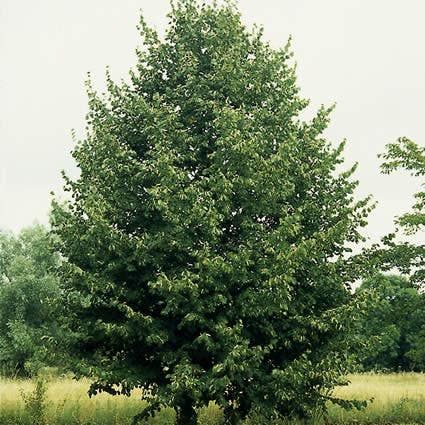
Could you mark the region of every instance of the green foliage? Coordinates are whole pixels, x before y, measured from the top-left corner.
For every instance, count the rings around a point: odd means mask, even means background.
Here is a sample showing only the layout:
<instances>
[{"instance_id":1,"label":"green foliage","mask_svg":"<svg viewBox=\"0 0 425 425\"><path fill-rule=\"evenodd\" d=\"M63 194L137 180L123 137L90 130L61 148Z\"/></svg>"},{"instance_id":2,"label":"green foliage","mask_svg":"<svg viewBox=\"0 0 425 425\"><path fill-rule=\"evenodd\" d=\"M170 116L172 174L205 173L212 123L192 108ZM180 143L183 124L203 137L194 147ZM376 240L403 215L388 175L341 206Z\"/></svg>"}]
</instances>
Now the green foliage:
<instances>
[{"instance_id":1,"label":"green foliage","mask_svg":"<svg viewBox=\"0 0 425 425\"><path fill-rule=\"evenodd\" d=\"M24 402L25 406L25 411L26 415L31 421L32 425L47 425L46 418L46 402L47 404L46 395L47 387L45 381L38 379L35 383L35 387L33 391L29 393L22 392L22 398Z\"/></svg>"},{"instance_id":2,"label":"green foliage","mask_svg":"<svg viewBox=\"0 0 425 425\"><path fill-rule=\"evenodd\" d=\"M297 117L309 102L299 97L289 47L275 51L262 39L262 30L247 31L232 4L199 6L195 0L178 1L170 14L168 30L163 41L141 20L140 31L145 41L129 83L116 84L107 76L108 94L99 97L88 82L89 107L87 137L78 143L73 154L81 173L79 179L65 181L73 200L65 205L54 204L52 225L61 242L60 249L67 262L64 266L71 325L76 335L77 373L96 379L90 391L128 394L133 387L143 387L151 409L144 412L149 417L161 406L175 407L179 424L196 423L196 409L214 400L224 410L227 423L237 423L254 409L267 418L296 416L307 417L323 407L346 368L349 329L355 319L359 301L350 292L350 285L362 272L362 263L351 258L349 245L363 240L359 232L370 210L367 199L355 203L353 193L357 183L350 178L355 167L337 176L335 169L342 160L343 143L335 149L321 134L327 126L331 109L321 108L312 122L303 122Z\"/></svg>"},{"instance_id":3,"label":"green foliage","mask_svg":"<svg viewBox=\"0 0 425 425\"><path fill-rule=\"evenodd\" d=\"M419 284L425 283L425 246L422 244L403 243L395 242L395 233L384 239L388 249L381 253L382 257L382 262L387 268L396 267L405 273L411 273L413 281ZM384 160L382 167L382 171L387 174L399 169L405 169L418 178L425 176L425 147L419 145L406 138L401 138L395 143L387 144L387 152L381 156ZM425 191L421 190L414 195L415 201L411 212L404 214L396 219L396 223L398 227L397 231L403 230L408 234L412 234L423 231L425 223ZM424 185L422 180L421 184L423 189Z\"/></svg>"},{"instance_id":4,"label":"green foliage","mask_svg":"<svg viewBox=\"0 0 425 425\"><path fill-rule=\"evenodd\" d=\"M417 333L412 333L408 335L407 340L410 349L406 354L407 359L409 360L412 366L411 368L415 370L425 371L425 324L422 324L419 329Z\"/></svg>"},{"instance_id":5,"label":"green foliage","mask_svg":"<svg viewBox=\"0 0 425 425\"><path fill-rule=\"evenodd\" d=\"M61 332L58 328L59 305L58 300L61 296L59 281L56 272L59 266L59 255L53 252L51 238L47 230L41 226L37 225L22 231L18 236L0 232L0 366L6 375L25 374L34 374L43 366L47 364L48 346L49 339ZM54 353L49 353L50 363Z\"/></svg>"},{"instance_id":6,"label":"green foliage","mask_svg":"<svg viewBox=\"0 0 425 425\"><path fill-rule=\"evenodd\" d=\"M400 138L397 143L388 144L386 153L382 156L385 160L382 166L383 173L389 173L400 168L410 171L413 176L421 177L425 175L425 147L421 147L413 142L405 138ZM402 215L397 221L400 226L405 228L407 232L414 233L422 228L425 224L425 192L421 191L415 194L416 203L413 206L413 212Z\"/></svg>"},{"instance_id":7,"label":"green foliage","mask_svg":"<svg viewBox=\"0 0 425 425\"><path fill-rule=\"evenodd\" d=\"M396 371L423 370L424 363L420 356L424 347L424 337L422 333L425 325L425 297L407 278L393 275L388 276L380 274L364 281L357 292L367 292L372 296L369 306L360 323L359 334L363 347L357 354L359 361L365 370L389 370Z\"/></svg>"}]
</instances>

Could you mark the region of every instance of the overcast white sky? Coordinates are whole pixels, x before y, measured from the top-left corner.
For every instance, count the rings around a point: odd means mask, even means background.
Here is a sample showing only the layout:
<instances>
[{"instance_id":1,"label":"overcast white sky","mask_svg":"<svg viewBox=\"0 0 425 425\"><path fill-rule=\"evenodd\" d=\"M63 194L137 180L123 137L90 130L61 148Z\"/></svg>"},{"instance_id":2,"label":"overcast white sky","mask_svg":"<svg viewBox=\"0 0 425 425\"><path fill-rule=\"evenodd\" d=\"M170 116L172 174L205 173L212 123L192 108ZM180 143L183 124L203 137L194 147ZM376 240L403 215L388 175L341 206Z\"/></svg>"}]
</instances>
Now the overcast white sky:
<instances>
[{"instance_id":1,"label":"overcast white sky","mask_svg":"<svg viewBox=\"0 0 425 425\"><path fill-rule=\"evenodd\" d=\"M245 22L264 24L266 38L276 47L284 46L289 35L293 34L293 48L298 65L298 81L304 95L312 99L312 107L338 102L327 136L336 142L348 138L346 154L348 164L359 160L360 165L357 176L361 184L358 196L372 193L380 204L370 218L367 234L374 240L392 230L392 217L409 209L412 202L411 194L418 189L420 182L401 173L391 176L380 176L377 154L383 152L385 144L404 134L422 145L425 139L425 49L424 0L240 0L239 5ZM165 27L169 0L0 0L0 227L16 231L36 221L46 223L51 198L49 191L60 192L61 184L60 170L75 171L70 154L72 147L70 132L73 127L82 136L87 105L84 84L87 71L91 72L97 87L103 88L105 66L110 65L114 79L125 78L130 67L136 63L134 51L140 40L136 28L140 8L149 23L162 32Z\"/></svg>"}]
</instances>

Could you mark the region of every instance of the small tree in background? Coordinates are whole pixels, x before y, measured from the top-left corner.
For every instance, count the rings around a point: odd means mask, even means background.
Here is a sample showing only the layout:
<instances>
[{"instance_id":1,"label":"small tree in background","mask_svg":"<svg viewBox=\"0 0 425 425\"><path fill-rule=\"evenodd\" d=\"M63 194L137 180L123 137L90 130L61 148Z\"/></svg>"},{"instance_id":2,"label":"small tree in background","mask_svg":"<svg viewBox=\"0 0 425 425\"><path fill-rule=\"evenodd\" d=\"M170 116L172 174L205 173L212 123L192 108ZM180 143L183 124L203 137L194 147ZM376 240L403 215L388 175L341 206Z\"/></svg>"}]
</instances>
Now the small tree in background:
<instances>
[{"instance_id":1,"label":"small tree in background","mask_svg":"<svg viewBox=\"0 0 425 425\"><path fill-rule=\"evenodd\" d=\"M363 281L357 291L366 292L372 295L370 302L360 322L359 331L359 337L362 341L364 348L357 353L358 359L365 370L385 370L400 371L423 370L423 361L418 360L419 354L423 349L423 338L420 334L425 324L425 298L411 282L405 277L393 275L385 275L379 274Z\"/></svg>"},{"instance_id":2,"label":"small tree in background","mask_svg":"<svg viewBox=\"0 0 425 425\"><path fill-rule=\"evenodd\" d=\"M59 320L62 295L57 272L60 264L59 255L53 251L53 245L49 232L43 226L37 225L23 230L16 236L6 233L0 233L0 367L5 375L34 375L41 367L56 365L53 358L55 353L48 352L48 348L52 348L48 341L53 342L61 333Z\"/></svg>"},{"instance_id":3,"label":"small tree in background","mask_svg":"<svg viewBox=\"0 0 425 425\"><path fill-rule=\"evenodd\" d=\"M62 243L60 249L68 261L66 265L69 304L78 350L78 373L96 379L90 391L129 394L134 387L143 387L150 406L140 417L150 414L163 405L176 408L178 424L196 424L196 409L213 400L224 409L227 423L237 423L254 410L267 417L308 417L316 408L324 409L333 389L346 369L347 341L356 306L350 287L360 274L360 263L351 259L349 245L363 240L358 229L366 224L368 200L354 202L353 193L357 183L350 179L355 167L337 176L335 169L342 161L343 144L335 148L321 136L328 124L330 109L321 108L311 123L297 118L308 102L300 97L288 48L273 50L262 38L261 30L247 31L232 4L199 6L195 0L178 1L169 16L169 24L164 41L142 21L140 28L144 43L129 83L116 84L108 77L108 95L98 96L89 85L88 133L72 153L82 173L78 179L65 181L73 200L66 205L54 204L52 224Z\"/></svg>"}]
</instances>

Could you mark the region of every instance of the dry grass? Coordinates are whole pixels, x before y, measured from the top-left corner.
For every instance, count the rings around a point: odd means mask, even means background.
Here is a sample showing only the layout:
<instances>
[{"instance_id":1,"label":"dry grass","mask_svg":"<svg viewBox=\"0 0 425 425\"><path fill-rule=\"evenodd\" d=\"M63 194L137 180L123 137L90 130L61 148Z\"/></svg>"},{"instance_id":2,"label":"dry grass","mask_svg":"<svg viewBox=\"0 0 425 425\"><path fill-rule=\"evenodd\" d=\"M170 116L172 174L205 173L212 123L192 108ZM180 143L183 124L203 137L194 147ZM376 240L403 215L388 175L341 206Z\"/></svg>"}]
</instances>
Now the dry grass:
<instances>
[{"instance_id":1,"label":"dry grass","mask_svg":"<svg viewBox=\"0 0 425 425\"><path fill-rule=\"evenodd\" d=\"M329 408L329 414L332 422L347 423L387 424L416 423L425 424L425 374L419 373L375 374L371 374L352 375L350 378L351 382L349 386L337 388L335 394L341 398L368 399L374 399L364 411L345 411L337 407L333 406Z\"/></svg>"},{"instance_id":2,"label":"dry grass","mask_svg":"<svg viewBox=\"0 0 425 425\"><path fill-rule=\"evenodd\" d=\"M46 424L124 424L129 423L132 416L139 412L143 406L140 400L140 391L135 391L130 399L124 396L116 397L103 393L91 398L86 394L90 383L86 380L77 381L70 379L57 379L47 383L46 404ZM25 404L23 400L22 393L30 394L34 390L35 384L28 380L2 380L0 384L0 424L11 423L31 423Z\"/></svg>"},{"instance_id":3,"label":"dry grass","mask_svg":"<svg viewBox=\"0 0 425 425\"><path fill-rule=\"evenodd\" d=\"M425 374L421 373L407 373L385 374L368 373L364 374L351 375L349 378L351 382L349 386L343 387L339 387L336 391L336 395L343 397L363 397L368 398L375 397L377 402L388 403L392 403L406 397L416 399L423 399L425 396Z\"/></svg>"},{"instance_id":4,"label":"dry grass","mask_svg":"<svg viewBox=\"0 0 425 425\"><path fill-rule=\"evenodd\" d=\"M329 417L315 422L334 424L425 424L425 374L411 373L401 373L399 374L373 374L353 375L349 386L336 389L335 394L341 398L375 399L364 411L347 411L335 406L329 406ZM71 379L54 379L47 384L47 401L45 411L45 424L115 425L130 424L132 416L141 410L143 404L140 400L140 392L135 391L130 398L122 396L113 397L104 393L88 399L87 392L89 384L88 380L75 381ZM0 425L33 424L31 414L22 399L22 392L29 393L34 390L34 383L28 380L1 380L0 385ZM217 406L211 405L208 409L204 409L201 413L199 423L206 425L220 424L221 416ZM173 420L173 412L166 408L151 424L171 424Z\"/></svg>"}]
</instances>

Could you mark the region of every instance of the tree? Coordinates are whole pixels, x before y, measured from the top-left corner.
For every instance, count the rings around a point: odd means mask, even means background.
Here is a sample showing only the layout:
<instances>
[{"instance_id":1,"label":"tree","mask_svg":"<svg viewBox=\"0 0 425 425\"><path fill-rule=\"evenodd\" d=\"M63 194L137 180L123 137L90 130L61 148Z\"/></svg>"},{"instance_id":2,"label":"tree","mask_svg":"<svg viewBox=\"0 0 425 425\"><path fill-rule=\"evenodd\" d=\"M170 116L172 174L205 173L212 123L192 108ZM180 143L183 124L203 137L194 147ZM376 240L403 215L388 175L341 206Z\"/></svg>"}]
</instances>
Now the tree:
<instances>
[{"instance_id":1,"label":"tree","mask_svg":"<svg viewBox=\"0 0 425 425\"><path fill-rule=\"evenodd\" d=\"M411 273L411 281L421 284L425 283L425 245L421 244L414 244L407 242L397 242L395 239L396 234L394 233L383 239L388 248L383 253L383 263L387 268L396 267L406 274ZM425 147L420 146L406 138L399 138L396 143L387 144L387 152L380 156L385 160L381 167L383 172L388 174L398 169L404 169L410 172L412 176L421 177L425 176ZM407 234L411 235L419 232L423 230L425 223L425 191L421 190L414 195L416 200L411 211L397 218L396 223L397 227L396 232L403 231Z\"/></svg>"},{"instance_id":2,"label":"tree","mask_svg":"<svg viewBox=\"0 0 425 425\"><path fill-rule=\"evenodd\" d=\"M18 236L6 233L0 233L0 365L4 374L9 375L33 375L43 366L52 366L52 352L48 353L48 341L60 334L59 320L61 292L57 272L60 262L58 254L53 251L51 238L48 231L40 225L35 225L20 232Z\"/></svg>"},{"instance_id":3,"label":"tree","mask_svg":"<svg viewBox=\"0 0 425 425\"><path fill-rule=\"evenodd\" d=\"M339 175L334 170L342 160L343 143L335 148L322 136L332 108L321 108L310 123L297 117L309 102L299 97L289 46L275 51L262 38L262 30L247 31L233 5L198 5L196 1L186 0L173 5L164 41L141 20L144 48L139 50L137 68L130 72L130 81L115 84L107 73L108 93L100 97L88 82L89 107L87 136L74 148L73 155L82 174L75 180L67 178L65 187L73 197L65 206L54 202L52 226L61 241L60 250L67 259L65 276L68 283L68 297L80 358L77 371L96 380L89 391L129 394L133 387L143 387L150 406L140 418L167 404L177 410L177 424L196 424L196 409L212 400L224 409L227 423L237 423L254 410L269 418L277 415L307 417L317 408L324 409L331 392L345 370L349 331L358 303L349 286L358 278L362 264L351 259L349 245L362 239L360 231L370 210L368 199L356 202L352 194L358 182L350 180L355 167Z\"/></svg>"},{"instance_id":4,"label":"tree","mask_svg":"<svg viewBox=\"0 0 425 425\"><path fill-rule=\"evenodd\" d=\"M360 292L367 292L373 296L372 300L363 315L359 327L358 334L362 341L364 349L357 352L358 359L365 370L388 370L399 371L422 370L423 361L417 359L422 349L423 339L420 335L421 330L425 325L425 298L407 278L400 276L379 274L368 279L364 280L358 290Z\"/></svg>"},{"instance_id":5,"label":"tree","mask_svg":"<svg viewBox=\"0 0 425 425\"><path fill-rule=\"evenodd\" d=\"M396 267L405 274L410 274L412 282L419 286L425 284L425 245L406 242L398 242L395 237L397 232L403 231L411 235L423 231L425 223L425 191L421 190L414 195L415 201L411 212L406 213L396 219L396 233L387 236L384 240L386 247L380 251L381 261L384 267L388 269ZM383 172L388 174L398 169L404 169L410 172L412 176L421 177L425 176L425 147L419 145L406 138L399 138L396 142L387 145L387 152L380 156L385 160L381 167ZM416 326L413 331L406 339L409 349L406 353L406 357L410 362L412 368L424 370L425 366L424 356L425 350L425 326L423 323L420 327ZM416 315L422 315L423 306L416 311Z\"/></svg>"}]
</instances>

